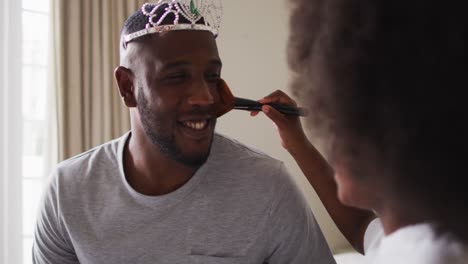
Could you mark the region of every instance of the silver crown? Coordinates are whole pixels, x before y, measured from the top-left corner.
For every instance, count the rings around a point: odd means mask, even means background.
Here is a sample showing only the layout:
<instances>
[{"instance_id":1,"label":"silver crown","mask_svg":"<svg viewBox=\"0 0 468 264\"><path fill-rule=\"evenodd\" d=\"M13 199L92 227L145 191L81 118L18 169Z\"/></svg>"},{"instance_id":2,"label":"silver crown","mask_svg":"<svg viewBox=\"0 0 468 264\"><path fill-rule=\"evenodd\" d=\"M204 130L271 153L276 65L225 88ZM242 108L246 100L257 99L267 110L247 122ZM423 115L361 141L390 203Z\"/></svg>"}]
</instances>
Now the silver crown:
<instances>
[{"instance_id":1,"label":"silver crown","mask_svg":"<svg viewBox=\"0 0 468 264\"><path fill-rule=\"evenodd\" d=\"M124 45L135 39L145 35L170 31L179 30L200 30L212 32L216 37L218 34L222 19L222 5L221 0L159 0L155 3L145 3L141 9L144 15L148 17L148 22L146 25L145 29L137 31L133 33L124 36ZM171 14L175 17L172 24L161 25L165 18ZM157 12L163 5L167 5L163 13L158 15ZM179 20L181 16L190 22L179 23ZM198 22L203 18L203 23Z\"/></svg>"}]
</instances>

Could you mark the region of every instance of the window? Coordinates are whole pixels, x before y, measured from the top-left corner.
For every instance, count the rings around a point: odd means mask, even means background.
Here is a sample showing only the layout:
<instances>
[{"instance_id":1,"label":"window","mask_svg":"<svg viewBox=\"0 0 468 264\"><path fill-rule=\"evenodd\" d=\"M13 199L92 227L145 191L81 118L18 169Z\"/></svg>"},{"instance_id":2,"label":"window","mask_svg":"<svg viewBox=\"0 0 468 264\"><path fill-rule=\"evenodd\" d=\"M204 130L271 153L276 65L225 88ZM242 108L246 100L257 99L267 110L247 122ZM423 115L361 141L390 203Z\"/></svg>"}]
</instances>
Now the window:
<instances>
[{"instance_id":1,"label":"window","mask_svg":"<svg viewBox=\"0 0 468 264\"><path fill-rule=\"evenodd\" d=\"M23 218L22 227L23 263L31 263L31 252L34 228L37 211L38 202L42 193L44 180L46 172L44 168L45 160L45 153L47 117L46 104L47 106L48 68L49 24L49 0L22 0L22 93L23 137L22 164L22 214Z\"/></svg>"},{"instance_id":2,"label":"window","mask_svg":"<svg viewBox=\"0 0 468 264\"><path fill-rule=\"evenodd\" d=\"M0 145L0 234L0 263L32 263L31 252L33 235L38 204L44 187L44 180L48 173L44 166L46 159L46 130L47 126L48 70L49 28L49 0L1 0L0 5L0 35L5 37L0 39Z\"/></svg>"}]
</instances>

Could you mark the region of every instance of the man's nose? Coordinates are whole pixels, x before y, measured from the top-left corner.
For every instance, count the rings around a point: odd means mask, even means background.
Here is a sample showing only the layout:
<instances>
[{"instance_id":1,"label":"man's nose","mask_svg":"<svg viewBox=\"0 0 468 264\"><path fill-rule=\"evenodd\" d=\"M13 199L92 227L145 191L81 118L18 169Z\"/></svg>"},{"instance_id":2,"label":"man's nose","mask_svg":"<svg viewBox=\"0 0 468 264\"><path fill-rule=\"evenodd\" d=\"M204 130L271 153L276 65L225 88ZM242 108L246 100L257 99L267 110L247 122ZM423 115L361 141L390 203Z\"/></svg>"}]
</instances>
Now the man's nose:
<instances>
[{"instance_id":1,"label":"man's nose","mask_svg":"<svg viewBox=\"0 0 468 264\"><path fill-rule=\"evenodd\" d=\"M209 84L204 80L203 80L192 86L192 90L188 99L189 104L192 105L198 105L203 106L210 105L214 104L214 97L212 93L217 91L213 88L211 88Z\"/></svg>"}]
</instances>

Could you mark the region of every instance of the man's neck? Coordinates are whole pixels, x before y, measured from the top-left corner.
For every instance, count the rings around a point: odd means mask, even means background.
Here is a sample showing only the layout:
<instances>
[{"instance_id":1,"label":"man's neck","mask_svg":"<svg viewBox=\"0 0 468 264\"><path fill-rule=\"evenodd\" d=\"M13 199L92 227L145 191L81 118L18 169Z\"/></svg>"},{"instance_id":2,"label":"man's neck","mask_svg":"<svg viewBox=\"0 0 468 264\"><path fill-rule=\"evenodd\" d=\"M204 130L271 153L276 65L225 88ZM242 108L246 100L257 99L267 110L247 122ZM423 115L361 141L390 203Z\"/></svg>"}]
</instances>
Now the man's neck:
<instances>
[{"instance_id":1,"label":"man's neck","mask_svg":"<svg viewBox=\"0 0 468 264\"><path fill-rule=\"evenodd\" d=\"M150 196L157 196L167 194L176 190L185 184L193 175L198 168L192 168L185 166L170 158L156 149L151 143L143 142L132 135L125 146L123 158L125 175L128 182L136 191L142 194Z\"/></svg>"}]
</instances>

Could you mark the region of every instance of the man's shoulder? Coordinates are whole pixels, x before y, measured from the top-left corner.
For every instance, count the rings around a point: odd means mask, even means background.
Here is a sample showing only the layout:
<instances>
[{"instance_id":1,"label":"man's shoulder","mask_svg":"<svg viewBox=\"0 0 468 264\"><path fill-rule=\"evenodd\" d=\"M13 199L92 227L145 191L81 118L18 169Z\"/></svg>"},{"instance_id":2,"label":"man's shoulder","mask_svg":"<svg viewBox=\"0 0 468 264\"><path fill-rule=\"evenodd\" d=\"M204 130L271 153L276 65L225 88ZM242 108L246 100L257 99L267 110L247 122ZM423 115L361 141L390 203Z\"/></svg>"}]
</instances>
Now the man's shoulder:
<instances>
[{"instance_id":1,"label":"man's shoulder","mask_svg":"<svg viewBox=\"0 0 468 264\"><path fill-rule=\"evenodd\" d=\"M97 146L82 153L74 156L63 161L59 163L56 167L55 173L60 175L65 176L69 175L75 177L78 175L82 175L83 176L87 175L91 172L98 172L102 169L112 167L111 165L113 164L118 168L119 158L119 149L123 140L125 140L125 136L109 141L101 145Z\"/></svg>"},{"instance_id":2,"label":"man's shoulder","mask_svg":"<svg viewBox=\"0 0 468 264\"><path fill-rule=\"evenodd\" d=\"M63 161L58 164L58 167L63 168L71 167L76 166L80 166L87 163L91 160L96 160L96 158L100 158L104 156L109 157L113 157L117 152L118 144L120 139L115 139L90 149L82 153L78 154Z\"/></svg>"},{"instance_id":3,"label":"man's shoulder","mask_svg":"<svg viewBox=\"0 0 468 264\"><path fill-rule=\"evenodd\" d=\"M285 181L289 181L289 175L285 167L283 162L272 157L257 149L248 146L236 140L224 135L216 134L209 162L211 169L225 176L218 178L223 178L227 177L234 181L247 183L250 185L256 185L266 187L273 185L281 185Z\"/></svg>"}]
</instances>

